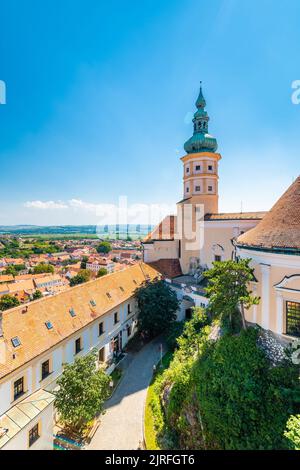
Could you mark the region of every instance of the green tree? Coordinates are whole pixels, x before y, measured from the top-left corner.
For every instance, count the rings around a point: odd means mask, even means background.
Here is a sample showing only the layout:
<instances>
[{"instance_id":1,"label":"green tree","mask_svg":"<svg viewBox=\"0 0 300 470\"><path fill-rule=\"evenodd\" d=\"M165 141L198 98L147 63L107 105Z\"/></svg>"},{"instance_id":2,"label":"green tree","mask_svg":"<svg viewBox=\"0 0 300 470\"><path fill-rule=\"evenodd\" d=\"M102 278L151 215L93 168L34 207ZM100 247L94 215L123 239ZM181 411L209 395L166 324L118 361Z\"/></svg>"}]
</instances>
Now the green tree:
<instances>
[{"instance_id":1,"label":"green tree","mask_svg":"<svg viewBox=\"0 0 300 470\"><path fill-rule=\"evenodd\" d=\"M98 253L109 253L112 249L112 248L111 244L107 241L102 241L97 247L96 249Z\"/></svg>"},{"instance_id":2,"label":"green tree","mask_svg":"<svg viewBox=\"0 0 300 470\"><path fill-rule=\"evenodd\" d=\"M213 268L203 273L209 282L206 291L209 297L210 307L213 313L222 319L229 318L230 323L232 323L232 318L238 308L240 310L243 328L246 329L244 309L248 309L251 305L259 303L259 298L252 295L252 291L249 290L249 282L254 279L254 269L249 266L251 259L242 259L237 262L232 260L213 263Z\"/></svg>"},{"instance_id":3,"label":"green tree","mask_svg":"<svg viewBox=\"0 0 300 470\"><path fill-rule=\"evenodd\" d=\"M139 329L150 336L155 336L162 332L167 330L176 319L176 312L180 306L175 292L163 281L159 280L155 280L150 282L145 282L141 287L136 290L135 295L137 301L139 313Z\"/></svg>"},{"instance_id":4,"label":"green tree","mask_svg":"<svg viewBox=\"0 0 300 470\"><path fill-rule=\"evenodd\" d=\"M8 294L4 294L0 299L0 310L2 310L3 311L14 307L20 305L20 303L18 299Z\"/></svg>"},{"instance_id":5,"label":"green tree","mask_svg":"<svg viewBox=\"0 0 300 470\"><path fill-rule=\"evenodd\" d=\"M107 274L108 274L108 273L107 269L102 267L103 268L100 268L97 274L97 278L101 277Z\"/></svg>"},{"instance_id":6,"label":"green tree","mask_svg":"<svg viewBox=\"0 0 300 470\"><path fill-rule=\"evenodd\" d=\"M76 285L84 283L90 280L91 274L89 270L83 269L79 271L78 274L73 277L70 281L70 285L71 287Z\"/></svg>"},{"instance_id":7,"label":"green tree","mask_svg":"<svg viewBox=\"0 0 300 470\"><path fill-rule=\"evenodd\" d=\"M92 420L96 415L102 413L104 401L109 397L109 385L110 379L102 369L96 369L96 359L97 355L96 351L93 351L85 356L76 358L74 363L65 365L62 375L58 378L57 382L59 389L55 394L55 406L59 414L61 420L67 427L80 432L84 429L88 422Z\"/></svg>"},{"instance_id":8,"label":"green tree","mask_svg":"<svg viewBox=\"0 0 300 470\"><path fill-rule=\"evenodd\" d=\"M40 263L34 267L33 272L34 274L49 273L54 273L54 267L50 264L44 263Z\"/></svg>"},{"instance_id":9,"label":"green tree","mask_svg":"<svg viewBox=\"0 0 300 470\"><path fill-rule=\"evenodd\" d=\"M22 264L20 265L11 265L7 267L4 271L4 274L16 276L20 273L19 272L27 268L24 266L26 265Z\"/></svg>"},{"instance_id":10,"label":"green tree","mask_svg":"<svg viewBox=\"0 0 300 470\"><path fill-rule=\"evenodd\" d=\"M88 256L83 256L81 262L81 266L80 264L81 269L86 269L86 265L88 261Z\"/></svg>"},{"instance_id":11,"label":"green tree","mask_svg":"<svg viewBox=\"0 0 300 470\"><path fill-rule=\"evenodd\" d=\"M42 298L42 292L40 290L36 290L33 294L32 296L32 300L36 300Z\"/></svg>"},{"instance_id":12,"label":"green tree","mask_svg":"<svg viewBox=\"0 0 300 470\"><path fill-rule=\"evenodd\" d=\"M286 430L285 429L284 435L288 441L288 447L292 449L293 450L300 450L300 414L296 415L291 415L287 423Z\"/></svg>"}]
</instances>

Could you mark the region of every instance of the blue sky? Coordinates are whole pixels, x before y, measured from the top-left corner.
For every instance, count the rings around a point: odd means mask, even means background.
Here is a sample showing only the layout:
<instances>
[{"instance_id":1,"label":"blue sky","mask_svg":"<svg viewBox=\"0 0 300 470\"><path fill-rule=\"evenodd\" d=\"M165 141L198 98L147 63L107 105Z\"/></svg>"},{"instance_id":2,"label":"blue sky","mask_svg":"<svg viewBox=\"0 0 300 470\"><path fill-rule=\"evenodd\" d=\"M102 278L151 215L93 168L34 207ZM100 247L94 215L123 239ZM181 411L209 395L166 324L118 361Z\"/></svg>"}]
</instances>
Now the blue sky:
<instances>
[{"instance_id":1,"label":"blue sky","mask_svg":"<svg viewBox=\"0 0 300 470\"><path fill-rule=\"evenodd\" d=\"M172 204L182 198L182 165L179 159L183 154L183 142L193 133L190 118L201 79L210 117L210 132L217 137L222 158L220 165L220 211L239 211L242 203L244 210L267 210L300 172L300 106L292 103L292 82L300 78L299 28L300 4L298 0L279 2L268 0L126 0L119 1L79 0L10 0L1 6L0 57L0 79L5 81L7 90L6 105L0 105L1 138L0 143L0 224L68 224L97 223L95 208L102 204L117 204L119 195L127 195L129 204Z\"/></svg>"}]
</instances>

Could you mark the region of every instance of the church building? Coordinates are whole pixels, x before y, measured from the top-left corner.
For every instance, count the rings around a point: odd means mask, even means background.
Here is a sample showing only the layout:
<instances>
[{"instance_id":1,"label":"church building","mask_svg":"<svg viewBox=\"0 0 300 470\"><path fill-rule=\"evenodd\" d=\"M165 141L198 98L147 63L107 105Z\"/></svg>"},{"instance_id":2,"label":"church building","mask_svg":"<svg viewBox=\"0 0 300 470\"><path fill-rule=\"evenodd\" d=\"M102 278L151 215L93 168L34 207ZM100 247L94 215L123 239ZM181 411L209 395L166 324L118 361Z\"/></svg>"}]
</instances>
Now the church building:
<instances>
[{"instance_id":1,"label":"church building","mask_svg":"<svg viewBox=\"0 0 300 470\"><path fill-rule=\"evenodd\" d=\"M258 212L219 213L218 168L222 157L217 151L217 140L208 131L209 118L206 108L206 102L201 88L196 103L196 110L193 120L193 134L184 145L185 154L181 158L183 165L183 198L177 204L177 215L167 217L143 240L144 261L162 273L165 278L182 291L182 299L190 302L187 306L207 304L204 298L206 290L202 289L203 298L197 302L193 293L201 291L202 272L212 267L212 262L240 258L251 258L255 271L256 281L251 285L256 295L261 297L260 304L247 313L247 320L257 324L280 335L293 336L300 336L300 176L268 213Z\"/></svg>"}]
</instances>

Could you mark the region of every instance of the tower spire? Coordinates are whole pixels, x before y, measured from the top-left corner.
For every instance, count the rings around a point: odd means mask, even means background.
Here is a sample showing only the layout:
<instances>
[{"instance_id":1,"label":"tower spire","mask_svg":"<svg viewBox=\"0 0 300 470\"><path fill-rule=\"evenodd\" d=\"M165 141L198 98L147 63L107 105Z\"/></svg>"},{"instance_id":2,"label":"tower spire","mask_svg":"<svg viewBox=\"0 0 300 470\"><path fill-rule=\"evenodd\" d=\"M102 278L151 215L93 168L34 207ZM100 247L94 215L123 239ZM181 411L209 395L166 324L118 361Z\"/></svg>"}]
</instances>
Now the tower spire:
<instances>
[{"instance_id":1,"label":"tower spire","mask_svg":"<svg viewBox=\"0 0 300 470\"><path fill-rule=\"evenodd\" d=\"M206 105L206 101L203 94L202 87L202 81L200 81L200 89L198 97L195 104L197 108L197 110L194 115L193 122L194 127L193 132L193 136L184 144L184 148L187 153L210 152L216 152L217 148L217 140L212 136L208 132L208 126L209 118L208 114L205 109Z\"/></svg>"},{"instance_id":2,"label":"tower spire","mask_svg":"<svg viewBox=\"0 0 300 470\"><path fill-rule=\"evenodd\" d=\"M200 109L200 108L204 108L206 107L206 103L205 99L203 95L202 88L202 81L200 81L200 89L198 97L196 103L195 103L197 108Z\"/></svg>"}]
</instances>

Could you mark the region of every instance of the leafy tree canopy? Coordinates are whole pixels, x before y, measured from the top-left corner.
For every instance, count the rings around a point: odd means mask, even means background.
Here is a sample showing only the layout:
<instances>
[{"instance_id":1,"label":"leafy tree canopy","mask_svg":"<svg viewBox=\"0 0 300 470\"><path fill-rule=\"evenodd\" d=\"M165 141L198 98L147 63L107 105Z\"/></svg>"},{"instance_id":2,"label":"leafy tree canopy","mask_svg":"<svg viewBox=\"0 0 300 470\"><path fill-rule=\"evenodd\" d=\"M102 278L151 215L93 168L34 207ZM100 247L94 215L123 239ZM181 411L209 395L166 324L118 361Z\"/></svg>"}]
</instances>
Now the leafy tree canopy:
<instances>
[{"instance_id":1,"label":"leafy tree canopy","mask_svg":"<svg viewBox=\"0 0 300 470\"><path fill-rule=\"evenodd\" d=\"M96 414L103 412L103 407L104 401L109 397L109 385L110 379L102 369L96 369L96 360L97 354L95 350L91 353L82 357L76 358L74 363L65 365L62 375L58 378L57 382L59 389L56 393L55 405L58 411L61 421L67 426L74 430L82 431L86 424L94 418Z\"/></svg>"},{"instance_id":2,"label":"leafy tree canopy","mask_svg":"<svg viewBox=\"0 0 300 470\"><path fill-rule=\"evenodd\" d=\"M300 450L300 414L296 415L294 415L290 416L289 421L288 419L286 430L284 434L286 438L288 441L288 447L293 450Z\"/></svg>"},{"instance_id":3,"label":"leafy tree canopy","mask_svg":"<svg viewBox=\"0 0 300 470\"><path fill-rule=\"evenodd\" d=\"M252 295L252 293L249 289L249 282L254 279L254 269L249 266L251 259L242 259L237 262L232 260L213 263L213 268L203 273L209 282L206 291L209 297L211 311L217 316L222 319L227 318L231 320L237 309L240 309L244 328L246 328L244 313L244 308L250 308L251 305L259 303L259 298Z\"/></svg>"},{"instance_id":4,"label":"leafy tree canopy","mask_svg":"<svg viewBox=\"0 0 300 470\"><path fill-rule=\"evenodd\" d=\"M145 282L141 287L136 290L135 295L137 301L139 313L139 329L150 336L155 336L168 329L172 323L176 320L176 312L180 306L175 292L164 281L158 280L150 282Z\"/></svg>"},{"instance_id":5,"label":"leafy tree canopy","mask_svg":"<svg viewBox=\"0 0 300 470\"><path fill-rule=\"evenodd\" d=\"M84 283L90 280L91 274L89 270L83 269L79 271L78 274L71 278L70 282L70 286L73 286Z\"/></svg>"},{"instance_id":6,"label":"leafy tree canopy","mask_svg":"<svg viewBox=\"0 0 300 470\"><path fill-rule=\"evenodd\" d=\"M2 310L3 311L14 307L20 305L20 303L18 299L8 294L4 294L0 299L0 310Z\"/></svg>"},{"instance_id":7,"label":"leafy tree canopy","mask_svg":"<svg viewBox=\"0 0 300 470\"><path fill-rule=\"evenodd\" d=\"M106 268L100 268L97 274L97 276L98 278L103 276L107 274L108 272Z\"/></svg>"},{"instance_id":8,"label":"leafy tree canopy","mask_svg":"<svg viewBox=\"0 0 300 470\"><path fill-rule=\"evenodd\" d=\"M111 244L107 241L102 241L97 247L96 249L98 253L109 253L112 249L112 248Z\"/></svg>"},{"instance_id":9,"label":"leafy tree canopy","mask_svg":"<svg viewBox=\"0 0 300 470\"><path fill-rule=\"evenodd\" d=\"M49 273L54 273L54 268L51 264L43 263L39 263L33 268L33 272L34 274Z\"/></svg>"},{"instance_id":10,"label":"leafy tree canopy","mask_svg":"<svg viewBox=\"0 0 300 470\"><path fill-rule=\"evenodd\" d=\"M33 294L32 296L32 300L36 300L40 298L42 298L42 292L40 290L36 290Z\"/></svg>"},{"instance_id":11,"label":"leafy tree canopy","mask_svg":"<svg viewBox=\"0 0 300 470\"><path fill-rule=\"evenodd\" d=\"M86 269L86 265L88 261L88 256L83 256L81 262L81 266L80 264L81 269Z\"/></svg>"}]
</instances>

